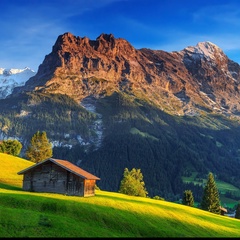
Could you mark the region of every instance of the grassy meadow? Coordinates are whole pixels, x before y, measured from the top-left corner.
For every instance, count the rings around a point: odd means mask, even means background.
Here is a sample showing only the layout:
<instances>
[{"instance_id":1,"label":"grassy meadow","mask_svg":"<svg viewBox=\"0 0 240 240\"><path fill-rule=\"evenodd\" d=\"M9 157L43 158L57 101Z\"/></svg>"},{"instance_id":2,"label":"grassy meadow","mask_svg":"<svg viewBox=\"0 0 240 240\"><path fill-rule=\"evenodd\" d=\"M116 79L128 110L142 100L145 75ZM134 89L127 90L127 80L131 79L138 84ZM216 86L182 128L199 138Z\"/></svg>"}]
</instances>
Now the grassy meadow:
<instances>
[{"instance_id":1,"label":"grassy meadow","mask_svg":"<svg viewBox=\"0 0 240 240\"><path fill-rule=\"evenodd\" d=\"M55 237L160 237L240 237L240 220L215 214L192 207L185 206L181 204L147 198L128 196L120 193L97 190L95 197L83 197L67 196L59 194L42 193L26 192L21 190L22 179L22 175L17 175L17 172L34 164L26 160L0 153L1 168L0 175L0 237L42 237L42 238Z\"/></svg>"},{"instance_id":2,"label":"grassy meadow","mask_svg":"<svg viewBox=\"0 0 240 240\"><path fill-rule=\"evenodd\" d=\"M231 184L215 179L216 185L218 189L221 202L222 205L232 208L236 205L237 205L238 201L228 198L224 196L226 192L230 191L231 192L235 195L240 197L240 189L236 187ZM192 183L200 185L200 186L206 183L207 181L207 179L202 179L196 178L197 172L193 172L191 177L182 177L183 182L192 182Z\"/></svg>"}]
</instances>

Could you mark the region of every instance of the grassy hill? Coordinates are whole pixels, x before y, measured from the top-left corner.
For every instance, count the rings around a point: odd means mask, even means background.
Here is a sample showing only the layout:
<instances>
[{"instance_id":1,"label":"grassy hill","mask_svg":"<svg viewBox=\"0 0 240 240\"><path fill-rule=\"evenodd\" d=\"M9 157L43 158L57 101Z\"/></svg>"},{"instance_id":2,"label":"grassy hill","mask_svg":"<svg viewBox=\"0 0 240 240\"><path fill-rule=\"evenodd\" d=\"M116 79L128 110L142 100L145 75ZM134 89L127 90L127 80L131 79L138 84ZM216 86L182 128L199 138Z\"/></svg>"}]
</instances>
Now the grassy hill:
<instances>
[{"instance_id":1,"label":"grassy hill","mask_svg":"<svg viewBox=\"0 0 240 240\"><path fill-rule=\"evenodd\" d=\"M0 178L0 187L2 187L14 189L20 189L22 186L22 181L23 177L22 175L18 175L17 172L28 167L29 167L34 164L33 162L9 155L8 154L0 153L0 161L1 165Z\"/></svg>"},{"instance_id":2,"label":"grassy hill","mask_svg":"<svg viewBox=\"0 0 240 240\"><path fill-rule=\"evenodd\" d=\"M22 159L3 154L0 154L1 165L0 178L0 237L105 237L240 237L240 220L215 214L192 207L185 206L180 204L148 198L136 197L129 196L119 193L96 190L96 196L87 198L68 196L58 194L26 192L21 190L22 175L16 173L34 163Z\"/></svg>"}]
</instances>

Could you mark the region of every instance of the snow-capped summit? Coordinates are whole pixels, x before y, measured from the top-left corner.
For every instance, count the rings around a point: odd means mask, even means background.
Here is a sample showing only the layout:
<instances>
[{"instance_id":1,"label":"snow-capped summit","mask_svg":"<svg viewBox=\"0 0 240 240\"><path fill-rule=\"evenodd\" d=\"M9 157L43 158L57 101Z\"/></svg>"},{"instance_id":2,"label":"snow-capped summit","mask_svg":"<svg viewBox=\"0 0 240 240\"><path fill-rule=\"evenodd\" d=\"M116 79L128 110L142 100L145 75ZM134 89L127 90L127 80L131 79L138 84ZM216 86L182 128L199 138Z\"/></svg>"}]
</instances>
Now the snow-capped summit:
<instances>
[{"instance_id":1,"label":"snow-capped summit","mask_svg":"<svg viewBox=\"0 0 240 240\"><path fill-rule=\"evenodd\" d=\"M216 45L213 43L209 41L204 41L206 42L200 42L194 47L190 46L184 49L183 51L187 52L193 56L195 55L196 58L196 56L201 57L205 57L210 60L211 58L212 60L216 59L216 56L221 58L225 55L221 49Z\"/></svg>"},{"instance_id":2,"label":"snow-capped summit","mask_svg":"<svg viewBox=\"0 0 240 240\"><path fill-rule=\"evenodd\" d=\"M12 69L0 68L0 99L6 98L9 94L11 94L14 88L18 86L23 86L28 79L32 77L37 73L26 66L24 69Z\"/></svg>"}]
</instances>

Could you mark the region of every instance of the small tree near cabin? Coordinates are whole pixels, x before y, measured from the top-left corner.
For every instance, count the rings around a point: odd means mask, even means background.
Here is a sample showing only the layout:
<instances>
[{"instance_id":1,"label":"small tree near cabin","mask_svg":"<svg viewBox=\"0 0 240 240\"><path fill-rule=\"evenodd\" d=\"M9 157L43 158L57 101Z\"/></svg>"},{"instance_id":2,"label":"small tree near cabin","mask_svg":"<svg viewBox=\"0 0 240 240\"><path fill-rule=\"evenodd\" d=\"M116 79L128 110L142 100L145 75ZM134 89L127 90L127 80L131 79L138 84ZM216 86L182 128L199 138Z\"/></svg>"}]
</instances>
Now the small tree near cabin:
<instances>
[{"instance_id":1,"label":"small tree near cabin","mask_svg":"<svg viewBox=\"0 0 240 240\"><path fill-rule=\"evenodd\" d=\"M210 172L208 176L208 179L206 185L205 185L202 199L201 204L201 208L204 210L214 213L219 214L221 213L220 206L220 202L219 193L214 179L214 175Z\"/></svg>"},{"instance_id":2,"label":"small tree near cabin","mask_svg":"<svg viewBox=\"0 0 240 240\"><path fill-rule=\"evenodd\" d=\"M143 180L143 176L140 169L137 169L133 168L130 172L127 167L126 169L125 167L123 175L123 179L121 180L119 192L125 194L133 196L137 196L146 197L148 193L145 188L145 184Z\"/></svg>"},{"instance_id":3,"label":"small tree near cabin","mask_svg":"<svg viewBox=\"0 0 240 240\"><path fill-rule=\"evenodd\" d=\"M185 190L183 194L182 204L185 205L193 207L194 205L194 199L193 194L191 190Z\"/></svg>"},{"instance_id":4,"label":"small tree near cabin","mask_svg":"<svg viewBox=\"0 0 240 240\"><path fill-rule=\"evenodd\" d=\"M38 131L33 135L30 144L27 149L26 154L27 159L30 159L30 161L37 163L42 161L48 158L52 157L52 146L47 137L47 135L45 131L42 132Z\"/></svg>"},{"instance_id":5,"label":"small tree near cabin","mask_svg":"<svg viewBox=\"0 0 240 240\"><path fill-rule=\"evenodd\" d=\"M3 140L0 144L0 152L9 154L14 156L18 156L20 154L22 147L22 143L15 139L13 140L8 139L10 140Z\"/></svg>"}]
</instances>

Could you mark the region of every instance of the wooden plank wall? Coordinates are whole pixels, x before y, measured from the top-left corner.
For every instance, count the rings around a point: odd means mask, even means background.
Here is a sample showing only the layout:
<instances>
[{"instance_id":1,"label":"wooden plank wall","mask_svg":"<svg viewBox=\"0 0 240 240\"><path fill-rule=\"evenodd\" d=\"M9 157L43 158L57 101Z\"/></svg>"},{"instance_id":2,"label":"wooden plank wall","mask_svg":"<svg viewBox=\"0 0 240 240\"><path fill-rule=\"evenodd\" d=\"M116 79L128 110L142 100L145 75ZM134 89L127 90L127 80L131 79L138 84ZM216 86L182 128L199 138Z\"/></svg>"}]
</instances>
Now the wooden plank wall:
<instances>
[{"instance_id":1,"label":"wooden plank wall","mask_svg":"<svg viewBox=\"0 0 240 240\"><path fill-rule=\"evenodd\" d=\"M24 174L23 181L23 190L28 191L43 192L58 193L77 196L95 196L95 184L96 180L87 180L80 177L51 162L46 163L41 165Z\"/></svg>"}]
</instances>

